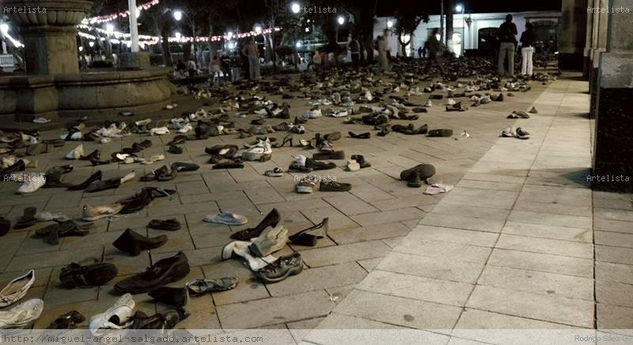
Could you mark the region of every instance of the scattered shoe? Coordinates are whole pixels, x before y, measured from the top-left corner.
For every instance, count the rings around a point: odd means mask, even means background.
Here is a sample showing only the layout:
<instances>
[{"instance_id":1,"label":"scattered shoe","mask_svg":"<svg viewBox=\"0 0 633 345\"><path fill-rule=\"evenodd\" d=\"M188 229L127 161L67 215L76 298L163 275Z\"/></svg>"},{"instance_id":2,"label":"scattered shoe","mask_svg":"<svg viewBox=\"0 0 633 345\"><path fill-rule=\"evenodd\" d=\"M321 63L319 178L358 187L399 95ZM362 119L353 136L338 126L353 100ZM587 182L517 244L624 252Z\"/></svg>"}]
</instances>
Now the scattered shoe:
<instances>
[{"instance_id":1,"label":"scattered shoe","mask_svg":"<svg viewBox=\"0 0 633 345\"><path fill-rule=\"evenodd\" d=\"M278 167L274 168L275 169L265 171L264 175L271 177L282 177L283 175L283 170L280 168Z\"/></svg>"},{"instance_id":2,"label":"scattered shoe","mask_svg":"<svg viewBox=\"0 0 633 345\"><path fill-rule=\"evenodd\" d=\"M16 222L13 228L17 230L22 229L24 229L30 227L35 224L37 220L35 217L36 212L36 208L34 207L26 207L23 211L23 216L20 217Z\"/></svg>"},{"instance_id":3,"label":"scattered shoe","mask_svg":"<svg viewBox=\"0 0 633 345\"><path fill-rule=\"evenodd\" d=\"M248 222L247 218L241 215L233 213L223 211L215 215L210 215L206 216L203 220L204 222L220 224L228 225L233 226L237 226L245 224Z\"/></svg>"},{"instance_id":4,"label":"scattered shoe","mask_svg":"<svg viewBox=\"0 0 633 345\"><path fill-rule=\"evenodd\" d=\"M403 181L408 181L415 177L416 172L419 176L420 180L426 180L434 175L435 175L436 171L434 166L430 164L419 164L412 168L404 170L400 173L400 179Z\"/></svg>"},{"instance_id":5,"label":"scattered shoe","mask_svg":"<svg viewBox=\"0 0 633 345\"><path fill-rule=\"evenodd\" d=\"M175 231L179 230L181 228L181 224L180 223L176 218L172 218L172 219L161 220L155 219L151 220L148 225L149 228L154 229L160 230Z\"/></svg>"},{"instance_id":6,"label":"scattered shoe","mask_svg":"<svg viewBox=\"0 0 633 345\"><path fill-rule=\"evenodd\" d=\"M77 287L84 287L101 286L106 284L117 276L118 270L114 264L108 263L97 263L85 266L76 263L72 263L61 269L59 278L62 286L69 289Z\"/></svg>"},{"instance_id":7,"label":"scattered shoe","mask_svg":"<svg viewBox=\"0 0 633 345\"><path fill-rule=\"evenodd\" d=\"M82 214L81 219L85 221L94 221L106 217L112 216L117 214L121 211L123 207L121 204L116 203L111 205L105 206L92 206L88 204L85 204L82 210Z\"/></svg>"},{"instance_id":8,"label":"scattered shoe","mask_svg":"<svg viewBox=\"0 0 633 345\"><path fill-rule=\"evenodd\" d=\"M256 272L256 276L263 282L269 284L279 282L290 276L298 274L302 271L303 267L302 259L300 253L294 253L289 255L280 257L274 262L267 265Z\"/></svg>"},{"instance_id":9,"label":"scattered shoe","mask_svg":"<svg viewBox=\"0 0 633 345\"><path fill-rule=\"evenodd\" d=\"M519 139L525 140L530 138L530 133L523 129L519 127L516 131L516 137Z\"/></svg>"},{"instance_id":10,"label":"scattered shoe","mask_svg":"<svg viewBox=\"0 0 633 345\"><path fill-rule=\"evenodd\" d=\"M162 235L150 238L142 235L128 228L113 242L113 246L123 252L125 252L132 256L137 256L144 250L149 250L158 248L162 246L167 242L168 238L166 235Z\"/></svg>"},{"instance_id":11,"label":"scattered shoe","mask_svg":"<svg viewBox=\"0 0 633 345\"><path fill-rule=\"evenodd\" d=\"M304 194L306 194L313 193L314 189L316 186L317 182L319 179L317 176L313 175L308 175L303 178L295 185L295 189L297 193Z\"/></svg>"},{"instance_id":12,"label":"scattered shoe","mask_svg":"<svg viewBox=\"0 0 633 345\"><path fill-rule=\"evenodd\" d=\"M17 190L17 194L29 194L35 192L46 184L46 179L45 174L40 173L38 174L33 174L28 177L25 181L25 183L20 186Z\"/></svg>"},{"instance_id":13,"label":"scattered shoe","mask_svg":"<svg viewBox=\"0 0 633 345\"><path fill-rule=\"evenodd\" d=\"M19 328L25 328L30 324L39 318L44 308L44 302L40 299L32 299L20 304L9 310L4 310L0 311L0 329Z\"/></svg>"},{"instance_id":14,"label":"scattered shoe","mask_svg":"<svg viewBox=\"0 0 633 345\"><path fill-rule=\"evenodd\" d=\"M180 252L174 256L160 260L143 272L119 281L115 286L115 290L125 293L139 294L151 291L157 288L182 279L189 274L190 270L187 258L184 253Z\"/></svg>"},{"instance_id":15,"label":"scattered shoe","mask_svg":"<svg viewBox=\"0 0 633 345\"><path fill-rule=\"evenodd\" d=\"M218 292L230 290L235 288L239 284L239 279L235 277L224 277L226 278L212 279L197 279L186 283L186 287L191 295L202 295L208 293Z\"/></svg>"},{"instance_id":16,"label":"scattered shoe","mask_svg":"<svg viewBox=\"0 0 633 345\"><path fill-rule=\"evenodd\" d=\"M249 247L250 252L257 257L265 257L283 248L288 240L288 231L284 226L279 225L275 227L268 227L257 237L251 240L251 244Z\"/></svg>"},{"instance_id":17,"label":"scattered shoe","mask_svg":"<svg viewBox=\"0 0 633 345\"><path fill-rule=\"evenodd\" d=\"M293 244L307 246L315 246L318 239L326 237L329 227L329 218L324 218L321 223L300 231L288 237Z\"/></svg>"},{"instance_id":18,"label":"scattered shoe","mask_svg":"<svg viewBox=\"0 0 633 345\"><path fill-rule=\"evenodd\" d=\"M74 329L79 324L85 321L85 316L74 310L63 314L56 318L46 329Z\"/></svg>"},{"instance_id":19,"label":"scattered shoe","mask_svg":"<svg viewBox=\"0 0 633 345\"><path fill-rule=\"evenodd\" d=\"M188 288L160 287L156 289L149 292L148 295L153 298L155 302L158 302L174 306L178 308L182 308L187 305L189 298Z\"/></svg>"},{"instance_id":20,"label":"scattered shoe","mask_svg":"<svg viewBox=\"0 0 633 345\"><path fill-rule=\"evenodd\" d=\"M81 144L76 147L76 148L72 150L67 154L66 154L65 158L69 160L77 160L81 158L84 154L83 144Z\"/></svg>"},{"instance_id":21,"label":"scattered shoe","mask_svg":"<svg viewBox=\"0 0 633 345\"><path fill-rule=\"evenodd\" d=\"M93 336L99 336L106 333L103 332L104 329L120 329L129 328L132 324L130 320L133 314L135 303L131 294L126 293L117 300L112 307L108 308L105 312L97 314L91 317L89 323L89 328Z\"/></svg>"},{"instance_id":22,"label":"scattered shoe","mask_svg":"<svg viewBox=\"0 0 633 345\"><path fill-rule=\"evenodd\" d=\"M242 241L247 241L260 235L265 228L270 227L276 227L280 220L280 215L277 209L273 208L260 222L255 228L250 228L231 234L230 238L235 240Z\"/></svg>"},{"instance_id":23,"label":"scattered shoe","mask_svg":"<svg viewBox=\"0 0 633 345\"><path fill-rule=\"evenodd\" d=\"M319 189L319 191L330 192L345 192L351 190L351 184L338 182L336 181L329 180L327 181L321 181Z\"/></svg>"},{"instance_id":24,"label":"scattered shoe","mask_svg":"<svg viewBox=\"0 0 633 345\"><path fill-rule=\"evenodd\" d=\"M14 279L7 284L0 292L0 309L11 305L15 303L21 299L26 295L28 291L35 281L35 270L29 270L28 272Z\"/></svg>"}]
</instances>

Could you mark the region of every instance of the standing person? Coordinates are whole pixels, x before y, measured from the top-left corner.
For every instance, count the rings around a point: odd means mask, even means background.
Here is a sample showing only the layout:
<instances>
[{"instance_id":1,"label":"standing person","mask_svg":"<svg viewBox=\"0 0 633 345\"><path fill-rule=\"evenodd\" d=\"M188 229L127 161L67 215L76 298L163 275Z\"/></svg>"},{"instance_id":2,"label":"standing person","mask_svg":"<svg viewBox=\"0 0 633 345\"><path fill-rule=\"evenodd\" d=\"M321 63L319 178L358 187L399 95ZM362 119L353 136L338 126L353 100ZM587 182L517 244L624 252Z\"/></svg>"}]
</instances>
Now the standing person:
<instances>
[{"instance_id":1,"label":"standing person","mask_svg":"<svg viewBox=\"0 0 633 345\"><path fill-rule=\"evenodd\" d=\"M522 64L521 67L521 75L526 76L532 76L533 72L533 59L535 36L532 24L528 22L526 25L526 30L522 34L520 39L521 45Z\"/></svg>"},{"instance_id":2,"label":"standing person","mask_svg":"<svg viewBox=\"0 0 633 345\"><path fill-rule=\"evenodd\" d=\"M441 72L443 77L445 77L446 73L440 60L440 50L441 46L439 40L437 39L437 35L440 29L434 28L429 35L425 44L426 49L427 53L427 61L423 73L427 74L429 70L432 65L437 65Z\"/></svg>"},{"instance_id":3,"label":"standing person","mask_svg":"<svg viewBox=\"0 0 633 345\"><path fill-rule=\"evenodd\" d=\"M384 30L384 35L378 37L377 43L379 55L380 66L381 70L383 73L388 71L389 69L388 52L387 42L387 38L388 30Z\"/></svg>"},{"instance_id":4,"label":"standing person","mask_svg":"<svg viewBox=\"0 0 633 345\"><path fill-rule=\"evenodd\" d=\"M222 71L221 65L221 61L218 56L217 53L213 53L211 59L210 58L209 69L209 73L211 77L213 82L214 82L224 75Z\"/></svg>"},{"instance_id":5,"label":"standing person","mask_svg":"<svg viewBox=\"0 0 633 345\"><path fill-rule=\"evenodd\" d=\"M355 69L359 69L360 57L360 44L355 35L353 37L349 45L350 50L351 54L352 63Z\"/></svg>"},{"instance_id":6,"label":"standing person","mask_svg":"<svg viewBox=\"0 0 633 345\"><path fill-rule=\"evenodd\" d=\"M517 29L515 24L512 21L512 15L508 14L504 23L501 24L498 30L498 34L500 45L499 45L498 68L498 73L501 77L504 73L504 62L507 56L508 64L507 76L513 77L514 73L514 54L516 42Z\"/></svg>"},{"instance_id":7,"label":"standing person","mask_svg":"<svg viewBox=\"0 0 633 345\"><path fill-rule=\"evenodd\" d=\"M422 58L423 56L424 50L423 46L420 46L418 49L418 54L419 58Z\"/></svg>"},{"instance_id":8,"label":"standing person","mask_svg":"<svg viewBox=\"0 0 633 345\"><path fill-rule=\"evenodd\" d=\"M248 74L250 80L254 80L259 79L259 53L255 44L255 39L250 37L247 42L242 49L242 54L248 58Z\"/></svg>"},{"instance_id":9,"label":"standing person","mask_svg":"<svg viewBox=\"0 0 633 345\"><path fill-rule=\"evenodd\" d=\"M195 61L191 59L190 59L187 64L187 68L189 76L190 77L194 77L197 71L197 67Z\"/></svg>"}]
</instances>

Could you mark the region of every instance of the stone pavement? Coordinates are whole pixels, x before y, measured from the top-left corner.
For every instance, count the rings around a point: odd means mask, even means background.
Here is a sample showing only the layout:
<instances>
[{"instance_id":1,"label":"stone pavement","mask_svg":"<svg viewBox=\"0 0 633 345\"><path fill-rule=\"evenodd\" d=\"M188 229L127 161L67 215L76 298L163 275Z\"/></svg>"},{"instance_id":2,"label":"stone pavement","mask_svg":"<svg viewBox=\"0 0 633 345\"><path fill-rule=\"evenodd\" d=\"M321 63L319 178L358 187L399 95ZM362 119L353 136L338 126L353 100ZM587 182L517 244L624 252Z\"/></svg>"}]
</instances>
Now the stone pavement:
<instances>
[{"instance_id":1,"label":"stone pavement","mask_svg":"<svg viewBox=\"0 0 633 345\"><path fill-rule=\"evenodd\" d=\"M539 114L521 122L533 135L528 141L500 138L484 156L471 167L453 191L443 198L348 295L321 324L318 328L371 328L402 327L418 329L441 329L447 343L469 343L462 338L495 343L508 343L509 339L495 339L484 333L475 338L469 329L498 329L633 328L633 304L631 297L633 278L633 211L631 195L594 192L588 188L587 176L590 172L593 122L586 119L589 97L585 94L586 82L559 79L534 101ZM330 343L319 332L307 336L306 340L317 343Z\"/></svg>"},{"instance_id":2,"label":"stone pavement","mask_svg":"<svg viewBox=\"0 0 633 345\"><path fill-rule=\"evenodd\" d=\"M144 186L155 185L178 190L172 198L158 199L142 212L99 222L85 238L66 238L56 247L30 237L35 230L10 232L0 243L1 285L32 266L38 279L29 296L44 298L46 310L35 327L44 327L60 313L75 309L89 316L108 307L118 297L112 293L112 285L123 277L143 270L152 262L182 250L188 255L193 272L174 287L192 278L237 275L241 281L235 290L192 299L188 308L193 314L178 326L185 328L284 328L345 327L482 328L513 324L533 327L594 326L593 273L592 194L584 180L590 165L590 121L577 115L586 112L588 97L580 92L587 83L562 80L545 87L535 82L531 91L461 113L445 112L439 102L415 124L428 123L430 128L453 128L457 134L467 129L471 139L433 138L397 134L365 140L344 138L334 144L350 154L364 154L373 167L352 173L337 169L320 172L354 185L349 193L294 194L294 181L302 174L288 174L282 178L264 177L263 172L276 166L286 168L294 155L309 153L299 148L274 149L272 161L247 163L244 170L211 170L203 147L221 143L242 145L245 140L227 136L187 142L183 156L166 153L167 161L193 161L202 164L200 171L179 175L174 181L153 183L130 182L117 189L92 194L46 188L26 197L13 194L18 185L1 184L0 214L14 221L27 205L77 216L83 203L105 204L130 195ZM220 261L218 256L230 233L244 228L205 224L200 219L221 209L247 215L250 227L272 208L277 208L291 233L330 217L330 235L315 248L288 245L280 254L300 250L307 270L278 284L260 284L238 260ZM618 298L631 281L629 269L632 246L621 248L627 234L596 232L596 259L604 262L605 274L596 278L603 280L604 302L597 298L601 303L623 305ZM162 232L145 228L151 218L178 217L184 229L170 234L166 246L134 258L122 255L109 244L127 227L152 236ZM120 277L102 288L65 290L58 287L58 270L68 262L98 259L118 265ZM427 196L397 180L400 171L421 162L435 164L440 180L458 185L447 195ZM613 205L620 210L596 209L595 214L604 219L601 230L625 229L632 213L628 196L595 193L606 206ZM335 130L361 132L370 128L362 125L340 125L340 119L323 118L308 121L306 137ZM164 163L151 166L111 164L99 167L107 178L136 170L137 177ZM99 147L105 156L146 137L132 136L108 144L84 143L87 152ZM529 141L498 137L500 130L514 123L526 126L533 135ZM61 158L75 145L71 143L56 152L38 156L39 167L69 163ZM66 182L79 182L96 170L86 162L78 162ZM505 120L510 110L526 110L534 101L540 113L527 120ZM142 153L146 157L163 152L172 136L150 137L154 145ZM163 309L144 294L135 296L138 308L150 313ZM602 312L617 320L630 309L608 307ZM308 109L304 101L292 101L291 115L296 115ZM60 131L49 131L44 136L55 137Z\"/></svg>"}]
</instances>

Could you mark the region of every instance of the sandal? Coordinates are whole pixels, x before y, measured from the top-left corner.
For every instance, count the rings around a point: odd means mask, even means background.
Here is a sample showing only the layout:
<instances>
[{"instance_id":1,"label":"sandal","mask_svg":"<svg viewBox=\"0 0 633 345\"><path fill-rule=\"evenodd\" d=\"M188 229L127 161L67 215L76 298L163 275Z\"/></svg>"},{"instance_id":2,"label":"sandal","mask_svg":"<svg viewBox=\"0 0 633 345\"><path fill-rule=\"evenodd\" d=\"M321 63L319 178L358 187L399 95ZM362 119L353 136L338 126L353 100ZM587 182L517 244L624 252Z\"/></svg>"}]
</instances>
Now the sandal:
<instances>
[{"instance_id":1,"label":"sandal","mask_svg":"<svg viewBox=\"0 0 633 345\"><path fill-rule=\"evenodd\" d=\"M226 278L214 279L196 279L185 284L191 295L200 295L211 292L218 292L230 290L236 287L239 282L238 278L234 277L224 277Z\"/></svg>"},{"instance_id":2,"label":"sandal","mask_svg":"<svg viewBox=\"0 0 633 345\"><path fill-rule=\"evenodd\" d=\"M51 323L46 329L72 329L85 320L85 318L82 314L77 311L70 311L60 316Z\"/></svg>"}]
</instances>

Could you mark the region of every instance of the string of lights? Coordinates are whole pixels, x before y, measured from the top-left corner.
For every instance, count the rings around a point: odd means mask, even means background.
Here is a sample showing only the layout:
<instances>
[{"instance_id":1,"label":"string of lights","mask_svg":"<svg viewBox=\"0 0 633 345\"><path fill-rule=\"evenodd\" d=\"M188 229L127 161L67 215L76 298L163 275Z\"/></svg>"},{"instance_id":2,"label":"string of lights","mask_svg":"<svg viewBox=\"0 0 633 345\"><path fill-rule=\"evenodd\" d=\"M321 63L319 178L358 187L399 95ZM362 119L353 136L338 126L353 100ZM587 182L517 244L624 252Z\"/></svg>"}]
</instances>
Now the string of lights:
<instances>
[{"instance_id":1,"label":"string of lights","mask_svg":"<svg viewBox=\"0 0 633 345\"><path fill-rule=\"evenodd\" d=\"M93 17L89 18L85 18L82 22L84 24L100 24L116 20L116 19L129 17L130 13L129 9L121 12L111 14ZM138 11L136 12L139 16L141 11L150 9L152 7L159 4L161 0L153 0L146 3L137 6Z\"/></svg>"}]
</instances>

